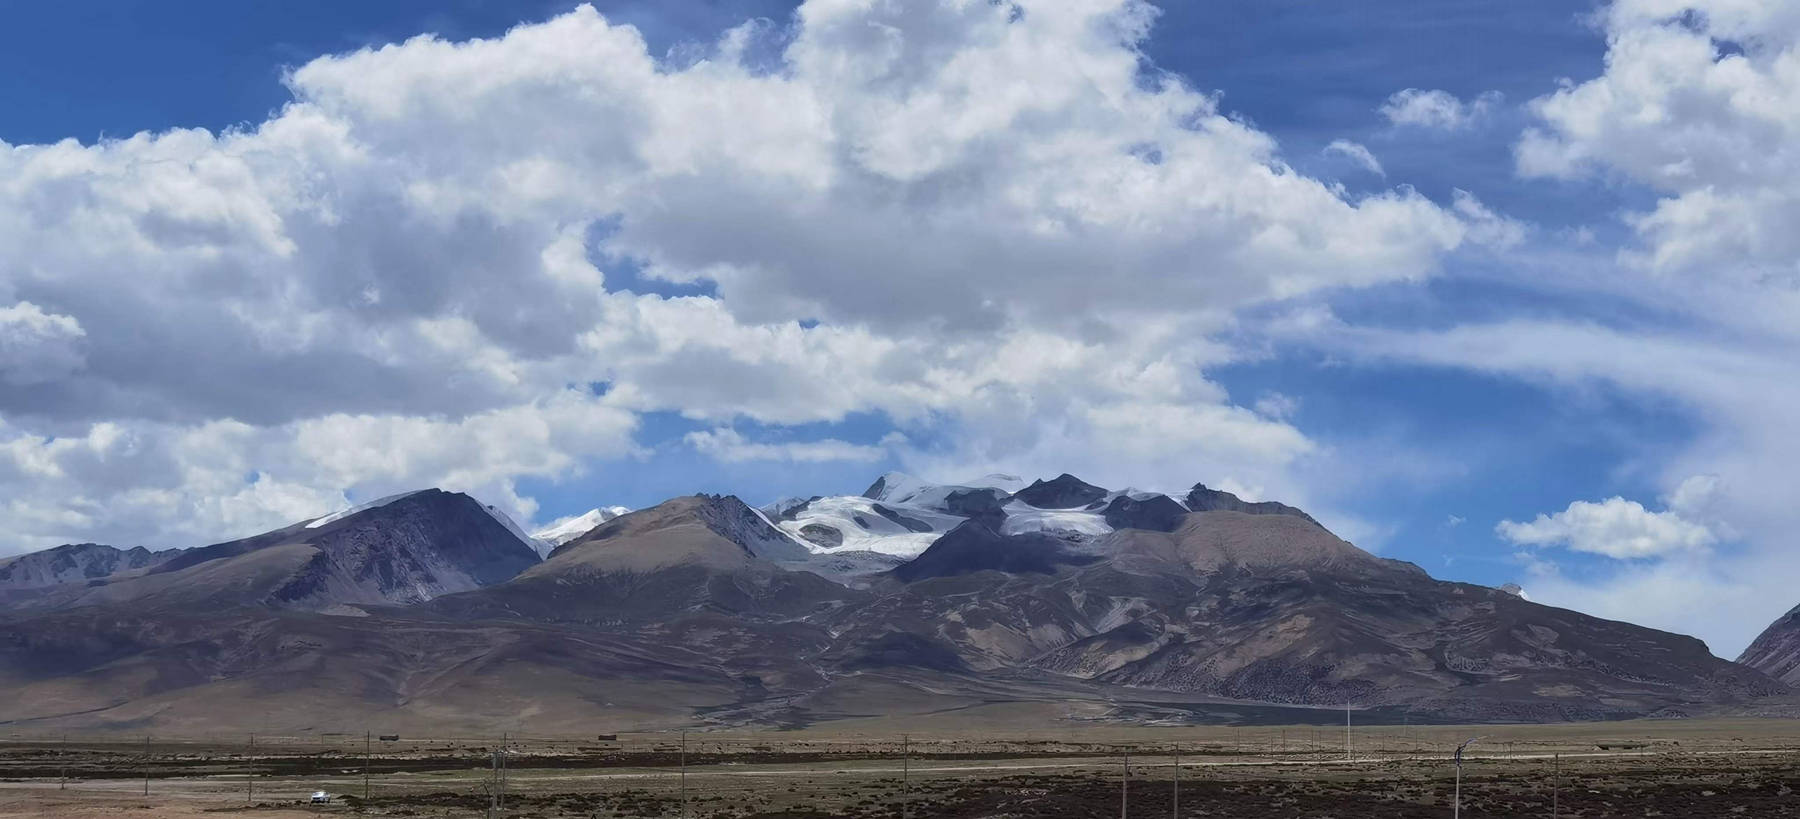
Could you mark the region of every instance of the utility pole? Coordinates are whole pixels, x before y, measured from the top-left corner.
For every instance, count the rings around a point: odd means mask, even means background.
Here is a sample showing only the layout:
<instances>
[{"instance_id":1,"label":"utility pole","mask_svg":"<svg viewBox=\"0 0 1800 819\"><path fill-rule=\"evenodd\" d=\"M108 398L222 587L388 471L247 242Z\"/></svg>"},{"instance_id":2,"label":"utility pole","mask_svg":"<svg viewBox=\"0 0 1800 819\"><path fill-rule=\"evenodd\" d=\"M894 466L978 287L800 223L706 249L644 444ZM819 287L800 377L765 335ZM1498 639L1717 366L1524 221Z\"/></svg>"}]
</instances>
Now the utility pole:
<instances>
[{"instance_id":1,"label":"utility pole","mask_svg":"<svg viewBox=\"0 0 1800 819\"><path fill-rule=\"evenodd\" d=\"M502 742L497 753L497 762L498 778L497 782L498 794L497 805L502 812L505 808L504 801L508 776L508 762L507 755L509 736L506 732L503 732Z\"/></svg>"},{"instance_id":2,"label":"utility pole","mask_svg":"<svg viewBox=\"0 0 1800 819\"><path fill-rule=\"evenodd\" d=\"M370 782L369 771L370 759L372 751L372 732L365 732L365 756L363 762L363 777L364 791L363 798L365 802L370 798Z\"/></svg>"},{"instance_id":3,"label":"utility pole","mask_svg":"<svg viewBox=\"0 0 1800 819\"><path fill-rule=\"evenodd\" d=\"M498 796L499 792L499 758L499 750L497 746L490 754L490 780L489 791L490 801L488 814L490 818L496 816L499 808Z\"/></svg>"},{"instance_id":4,"label":"utility pole","mask_svg":"<svg viewBox=\"0 0 1800 819\"><path fill-rule=\"evenodd\" d=\"M251 732L249 746L249 756L246 761L247 771L246 779L247 785L247 791L246 802L253 802L254 798L254 782L255 772L254 768L255 742L255 734Z\"/></svg>"},{"instance_id":5,"label":"utility pole","mask_svg":"<svg viewBox=\"0 0 1800 819\"><path fill-rule=\"evenodd\" d=\"M910 745L909 735L903 735L902 764L903 768L902 807L902 819L910 819L910 786L909 767Z\"/></svg>"},{"instance_id":6,"label":"utility pole","mask_svg":"<svg viewBox=\"0 0 1800 819\"><path fill-rule=\"evenodd\" d=\"M61 773L61 783L58 790L66 790L67 778L68 756L68 738L66 732L63 736L62 746Z\"/></svg>"},{"instance_id":7,"label":"utility pole","mask_svg":"<svg viewBox=\"0 0 1800 819\"><path fill-rule=\"evenodd\" d=\"M1456 771L1455 776L1455 786L1453 800L1453 819L1460 819L1460 783L1465 749L1483 737L1478 736L1461 743L1456 749L1453 757Z\"/></svg>"},{"instance_id":8,"label":"utility pole","mask_svg":"<svg viewBox=\"0 0 1800 819\"><path fill-rule=\"evenodd\" d=\"M1345 708L1345 713L1346 719L1345 724L1346 728L1345 741L1345 759L1348 764L1352 759L1351 706L1348 702Z\"/></svg>"},{"instance_id":9,"label":"utility pole","mask_svg":"<svg viewBox=\"0 0 1800 819\"><path fill-rule=\"evenodd\" d=\"M685 783L685 773L687 738L687 732L683 731L681 735L679 786L682 819L687 819L688 811L687 793Z\"/></svg>"},{"instance_id":10,"label":"utility pole","mask_svg":"<svg viewBox=\"0 0 1800 819\"><path fill-rule=\"evenodd\" d=\"M1178 743L1174 748L1173 798L1172 819L1179 819L1180 815L1179 803L1180 797L1180 780L1181 770L1180 747Z\"/></svg>"},{"instance_id":11,"label":"utility pole","mask_svg":"<svg viewBox=\"0 0 1800 819\"><path fill-rule=\"evenodd\" d=\"M1553 792L1552 819L1559 819L1559 814L1560 768L1560 753L1553 755Z\"/></svg>"},{"instance_id":12,"label":"utility pole","mask_svg":"<svg viewBox=\"0 0 1800 819\"><path fill-rule=\"evenodd\" d=\"M1125 751L1123 758L1123 768L1121 782L1121 810L1120 819L1127 819L1128 807L1128 788L1130 772L1129 761L1129 751Z\"/></svg>"}]
</instances>

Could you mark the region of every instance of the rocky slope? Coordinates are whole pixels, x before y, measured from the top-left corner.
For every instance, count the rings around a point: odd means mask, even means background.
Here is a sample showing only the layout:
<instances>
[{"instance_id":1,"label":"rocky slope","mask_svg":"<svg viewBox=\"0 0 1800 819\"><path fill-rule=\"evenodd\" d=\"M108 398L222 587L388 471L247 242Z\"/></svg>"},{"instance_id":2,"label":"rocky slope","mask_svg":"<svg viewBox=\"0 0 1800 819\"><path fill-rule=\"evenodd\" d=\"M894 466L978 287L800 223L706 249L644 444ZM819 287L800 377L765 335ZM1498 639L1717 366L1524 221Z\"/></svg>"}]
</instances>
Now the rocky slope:
<instances>
[{"instance_id":1,"label":"rocky slope","mask_svg":"<svg viewBox=\"0 0 1800 819\"><path fill-rule=\"evenodd\" d=\"M1800 685L1800 606L1788 612L1766 628L1738 658L1738 662L1763 672L1788 684Z\"/></svg>"},{"instance_id":2,"label":"rocky slope","mask_svg":"<svg viewBox=\"0 0 1800 819\"><path fill-rule=\"evenodd\" d=\"M251 538L183 552L151 567L0 609L0 681L17 692L0 719L38 725L125 724L146 718L204 720L203 699L418 719L479 719L503 702L540 714L650 725L790 725L844 716L1008 707L1045 718L1187 719L1223 708L1290 708L1288 719L1346 705L1435 720L1558 720L1677 714L1786 691L1766 674L1712 657L1698 640L1543 606L1499 590L1434 580L1416 566L1374 556L1334 536L1301 510L1196 486L1177 495L1101 488L1067 475L1028 484L1003 476L946 486L888 474L861 496L787 501L758 511L733 497L690 496L605 521L562 544L543 562L513 529L466 495L420 492Z\"/></svg>"},{"instance_id":3,"label":"rocky slope","mask_svg":"<svg viewBox=\"0 0 1800 819\"><path fill-rule=\"evenodd\" d=\"M72 583L82 584L128 572L152 567L178 554L180 549L152 551L140 546L126 549L91 543L65 545L42 551L0 560L0 591L17 591L39 589Z\"/></svg>"},{"instance_id":4,"label":"rocky slope","mask_svg":"<svg viewBox=\"0 0 1800 819\"><path fill-rule=\"evenodd\" d=\"M84 582L69 580L41 586L32 599L11 601L15 609L51 610L93 606L128 606L142 611L203 605L215 607L256 606L324 611L352 604L407 604L506 581L539 561L535 551L504 522L468 495L433 490L403 495L248 538L167 553L138 571L120 572Z\"/></svg>"}]
</instances>

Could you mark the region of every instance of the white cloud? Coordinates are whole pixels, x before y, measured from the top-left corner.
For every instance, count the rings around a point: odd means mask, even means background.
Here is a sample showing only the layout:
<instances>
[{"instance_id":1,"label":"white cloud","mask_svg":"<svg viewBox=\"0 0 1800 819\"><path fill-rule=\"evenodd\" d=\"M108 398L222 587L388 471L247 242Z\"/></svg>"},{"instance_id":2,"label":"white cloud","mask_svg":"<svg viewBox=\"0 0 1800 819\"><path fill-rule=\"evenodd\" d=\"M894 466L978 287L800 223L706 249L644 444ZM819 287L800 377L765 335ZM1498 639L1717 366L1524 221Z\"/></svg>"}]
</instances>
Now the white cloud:
<instances>
[{"instance_id":1,"label":"white cloud","mask_svg":"<svg viewBox=\"0 0 1800 819\"><path fill-rule=\"evenodd\" d=\"M752 461L821 462L839 461L876 462L887 456L886 450L881 447L855 444L837 439L827 439L770 443L750 441L733 429L727 427L688 433L685 437L686 442L700 452L723 462L732 463Z\"/></svg>"},{"instance_id":2,"label":"white cloud","mask_svg":"<svg viewBox=\"0 0 1800 819\"><path fill-rule=\"evenodd\" d=\"M1652 209L1628 217L1644 245L1628 258L1660 273L1729 279L1781 290L1791 308L1800 256L1800 237L1791 227L1800 221L1800 42L1793 4L1780 0L1617 0L1605 15L1609 43L1606 73L1531 102L1542 125L1526 132L1516 148L1518 168L1524 175L1566 178L1602 173L1649 187L1661 196Z\"/></svg>"},{"instance_id":3,"label":"white cloud","mask_svg":"<svg viewBox=\"0 0 1800 819\"><path fill-rule=\"evenodd\" d=\"M33 303L21 302L9 307L0 307L0 383L16 386L25 386L55 380L73 373L83 365L83 357L78 345L85 332L77 320L69 316L47 313Z\"/></svg>"},{"instance_id":4,"label":"white cloud","mask_svg":"<svg viewBox=\"0 0 1800 819\"><path fill-rule=\"evenodd\" d=\"M1468 191L1458 189L1453 192L1452 210L1464 219L1468 240L1473 244L1496 250L1506 250L1516 247L1524 241L1527 235L1527 228L1525 224L1491 210Z\"/></svg>"},{"instance_id":5,"label":"white cloud","mask_svg":"<svg viewBox=\"0 0 1800 819\"><path fill-rule=\"evenodd\" d=\"M560 478L578 471L591 460L632 456L635 416L572 390L532 404L476 413L457 420L417 416L333 414L264 428L225 419L189 426L142 422L102 422L79 434L49 439L0 423L0 513L20 547L43 548L74 539L129 545L196 545L268 529L342 508L350 502L430 485L471 493L529 521L537 511L536 503L515 493L514 480L524 477Z\"/></svg>"},{"instance_id":6,"label":"white cloud","mask_svg":"<svg viewBox=\"0 0 1800 819\"><path fill-rule=\"evenodd\" d=\"M1727 656L1733 656L1773 619L1799 601L1800 564L1792 554L1791 533L1800 526L1800 506L1794 505L1787 477L1800 454L1800 440L1791 434L1791 409L1800 405L1800 371L1788 340L1759 333L1761 319L1753 304L1727 317L1744 319L1741 327L1712 329L1616 329L1593 323L1520 319L1424 331L1346 327L1326 312L1312 311L1277 328L1284 338L1314 344L1350 359L1444 366L1521 379L1561 393L1584 394L1597 387L1642 399L1692 420L1695 438L1637 467L1661 488L1667 514L1709 531L1717 541L1712 547L1620 569L1533 582L1534 597L1540 601L1700 636ZM1701 599L1714 594L1730 596L1729 605L1674 611L1667 600ZM1655 288L1630 276L1619 284L1644 296ZM1679 594L1651 595L1683 582L1691 586Z\"/></svg>"},{"instance_id":7,"label":"white cloud","mask_svg":"<svg viewBox=\"0 0 1800 819\"><path fill-rule=\"evenodd\" d=\"M1469 128L1486 117L1500 104L1502 97L1498 92L1484 92L1466 103L1455 95L1443 90L1408 88L1391 95L1378 110L1393 125L1452 131Z\"/></svg>"},{"instance_id":8,"label":"white cloud","mask_svg":"<svg viewBox=\"0 0 1800 819\"><path fill-rule=\"evenodd\" d=\"M1574 501L1565 510L1549 515L1540 514L1531 522L1501 521L1496 528L1497 533L1514 544L1534 546L1562 546L1576 551L1602 555L1621 560L1663 557L1674 553L1704 551L1717 540L1706 527L1686 520L1673 512L1652 512L1637 502L1616 496L1600 502Z\"/></svg>"},{"instance_id":9,"label":"white cloud","mask_svg":"<svg viewBox=\"0 0 1800 819\"><path fill-rule=\"evenodd\" d=\"M32 379L33 389L0 391L0 470L63 469L55 482L17 481L0 514L6 549L70 538L175 543L244 533L302 507L423 483L482 489L528 521L534 504L512 489L517 477L567 477L593 458L630 457L636 413L670 410L727 428L738 417L781 426L872 413L943 431L950 443L919 458L1056 460L1075 452L1113 452L1112 470L1205 476L1214 465L1259 485L1292 485L1284 471L1315 448L1298 429L1236 407L1199 369L1230 358L1208 339L1247 305L1433 275L1442 256L1488 232L1488 218L1399 189L1354 198L1285 166L1274 142L1174 76L1146 72L1142 44L1155 10L1138 0L1079 0L1015 17L993 3L865 4L818 0L802 6L772 72L740 59L765 28L740 26L694 62L659 63L634 28L612 24L588 7L490 39L451 43L430 36L310 61L286 77L294 99L263 123L219 134L180 129L97 144L0 145L0 298L35 311L24 343L8 320L5 379ZM97 429L135 442L134 470L76 469ZM672 299L626 291L626 270L644 279L709 284L715 294ZM100 502L137 486L143 502Z\"/></svg>"},{"instance_id":10,"label":"white cloud","mask_svg":"<svg viewBox=\"0 0 1800 819\"><path fill-rule=\"evenodd\" d=\"M1341 155L1366 170L1377 175L1386 176L1385 171L1379 161L1369 149L1362 144L1342 139L1337 139L1328 144L1322 152L1327 155Z\"/></svg>"},{"instance_id":11,"label":"white cloud","mask_svg":"<svg viewBox=\"0 0 1800 819\"><path fill-rule=\"evenodd\" d=\"M1268 418L1284 420L1290 418L1299 411L1301 404L1300 399L1278 392L1271 391L1260 396L1255 403L1254 407L1257 412Z\"/></svg>"}]
</instances>

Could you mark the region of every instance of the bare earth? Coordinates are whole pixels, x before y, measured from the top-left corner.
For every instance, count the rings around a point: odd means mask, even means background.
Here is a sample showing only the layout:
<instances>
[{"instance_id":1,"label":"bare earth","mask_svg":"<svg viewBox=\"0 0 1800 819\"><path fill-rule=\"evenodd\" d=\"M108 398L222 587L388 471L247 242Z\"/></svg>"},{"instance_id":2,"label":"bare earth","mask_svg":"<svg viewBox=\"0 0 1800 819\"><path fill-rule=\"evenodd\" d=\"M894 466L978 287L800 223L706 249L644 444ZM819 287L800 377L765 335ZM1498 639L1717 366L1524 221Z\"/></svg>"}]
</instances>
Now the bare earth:
<instances>
[{"instance_id":1,"label":"bare earth","mask_svg":"<svg viewBox=\"0 0 1800 819\"><path fill-rule=\"evenodd\" d=\"M1447 816L1455 780L1448 749L1477 734L1463 778L1463 816L1557 817L1800 817L1800 722L1785 720L1683 720L1527 726L1378 726L1353 728L1347 755L1342 726L1126 728L1102 727L1007 733L802 731L688 734L651 734L622 735L617 742L585 738L506 737L508 769L502 788L492 767L500 738L412 738L366 745L364 736L260 737L253 755L248 740L151 740L147 755L143 739L14 736L0 741L0 818L379 815L448 817L481 815L502 791L505 817L666 817L784 819L942 817L1114 817L1174 815L1178 770L1181 817L1381 819ZM335 795L328 807L302 804L315 789Z\"/></svg>"}]
</instances>

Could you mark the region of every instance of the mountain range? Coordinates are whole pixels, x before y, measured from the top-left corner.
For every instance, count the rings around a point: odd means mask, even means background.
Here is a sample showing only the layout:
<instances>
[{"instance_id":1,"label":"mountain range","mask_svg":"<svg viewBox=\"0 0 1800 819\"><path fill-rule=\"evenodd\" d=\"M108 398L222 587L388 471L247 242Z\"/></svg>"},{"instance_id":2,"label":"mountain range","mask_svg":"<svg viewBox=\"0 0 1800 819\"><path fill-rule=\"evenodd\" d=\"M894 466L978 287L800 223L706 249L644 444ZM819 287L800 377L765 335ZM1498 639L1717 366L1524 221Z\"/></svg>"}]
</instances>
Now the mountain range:
<instances>
[{"instance_id":1,"label":"mountain range","mask_svg":"<svg viewBox=\"0 0 1800 819\"><path fill-rule=\"evenodd\" d=\"M911 722L1338 720L1346 705L1392 721L1538 721L1680 715L1784 694L1800 674L1800 616L1737 664L1715 657L1696 639L1537 604L1512 591L1436 580L1415 565L1378 557L1337 537L1302 510L1196 485L1179 494L1105 489L1066 474L1029 483L1007 474L941 485L890 472L861 495L787 498L757 509L732 496L688 495L645 509L600 508L528 535L500 512L465 495L432 489L394 496L248 538L163 552L80 543L0 561L0 683L15 695L0 705L0 722L23 728L206 731L245 728L320 730L355 724L416 731L774 725L904 718Z\"/></svg>"}]
</instances>

